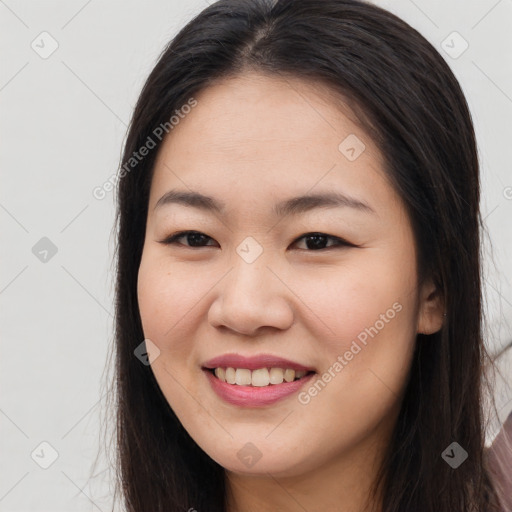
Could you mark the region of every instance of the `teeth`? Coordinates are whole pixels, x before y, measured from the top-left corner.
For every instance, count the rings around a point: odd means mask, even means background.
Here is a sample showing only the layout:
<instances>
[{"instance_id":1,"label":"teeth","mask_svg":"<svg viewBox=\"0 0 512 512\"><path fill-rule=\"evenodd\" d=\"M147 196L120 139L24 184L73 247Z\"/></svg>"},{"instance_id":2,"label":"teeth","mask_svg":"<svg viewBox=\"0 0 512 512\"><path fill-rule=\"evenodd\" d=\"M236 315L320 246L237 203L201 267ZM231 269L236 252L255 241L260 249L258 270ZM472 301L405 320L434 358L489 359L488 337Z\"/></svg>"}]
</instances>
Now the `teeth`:
<instances>
[{"instance_id":1,"label":"teeth","mask_svg":"<svg viewBox=\"0 0 512 512\"><path fill-rule=\"evenodd\" d=\"M235 384L236 380L236 370L233 368L227 368L225 373L226 381L227 383L231 384Z\"/></svg>"},{"instance_id":2,"label":"teeth","mask_svg":"<svg viewBox=\"0 0 512 512\"><path fill-rule=\"evenodd\" d=\"M252 385L255 386L261 387L266 386L268 386L270 382L269 372L267 368L261 368L263 369L258 369L253 371L252 374Z\"/></svg>"},{"instance_id":3,"label":"teeth","mask_svg":"<svg viewBox=\"0 0 512 512\"><path fill-rule=\"evenodd\" d=\"M226 370L225 372L224 368L216 368L215 370L215 374L218 379L224 382L226 382Z\"/></svg>"},{"instance_id":4,"label":"teeth","mask_svg":"<svg viewBox=\"0 0 512 512\"><path fill-rule=\"evenodd\" d=\"M251 371L247 369L236 369L235 378L235 383L238 385L250 385L251 383Z\"/></svg>"},{"instance_id":5,"label":"teeth","mask_svg":"<svg viewBox=\"0 0 512 512\"><path fill-rule=\"evenodd\" d=\"M284 373L284 379L286 382L290 382L294 380L295 378L295 370L291 369L286 369Z\"/></svg>"},{"instance_id":6,"label":"teeth","mask_svg":"<svg viewBox=\"0 0 512 512\"><path fill-rule=\"evenodd\" d=\"M270 383L273 384L281 384L283 381L284 377L284 373L282 369L280 368L271 368L269 376Z\"/></svg>"},{"instance_id":7,"label":"teeth","mask_svg":"<svg viewBox=\"0 0 512 512\"><path fill-rule=\"evenodd\" d=\"M270 384L274 385L286 382L291 382L297 379L304 377L308 372L304 370L299 370L276 368L263 368L252 371L248 369L236 369L231 367L225 368L217 367L214 371L215 376L220 380L229 384L233 384L245 386L265 387Z\"/></svg>"}]
</instances>

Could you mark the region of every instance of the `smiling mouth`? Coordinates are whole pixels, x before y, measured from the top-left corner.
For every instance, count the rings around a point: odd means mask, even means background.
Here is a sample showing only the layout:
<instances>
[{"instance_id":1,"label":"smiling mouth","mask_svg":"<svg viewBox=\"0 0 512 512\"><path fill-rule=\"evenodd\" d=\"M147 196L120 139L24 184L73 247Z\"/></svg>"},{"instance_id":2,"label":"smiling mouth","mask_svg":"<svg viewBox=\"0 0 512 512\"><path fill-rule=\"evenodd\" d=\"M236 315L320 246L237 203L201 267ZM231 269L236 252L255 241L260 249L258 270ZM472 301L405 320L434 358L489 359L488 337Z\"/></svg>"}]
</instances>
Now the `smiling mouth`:
<instances>
[{"instance_id":1,"label":"smiling mouth","mask_svg":"<svg viewBox=\"0 0 512 512\"><path fill-rule=\"evenodd\" d=\"M221 381L235 386L262 387L272 386L295 381L302 379L317 372L311 371L276 368L263 368L252 370L242 368L222 367L212 368L202 368L209 372Z\"/></svg>"}]
</instances>

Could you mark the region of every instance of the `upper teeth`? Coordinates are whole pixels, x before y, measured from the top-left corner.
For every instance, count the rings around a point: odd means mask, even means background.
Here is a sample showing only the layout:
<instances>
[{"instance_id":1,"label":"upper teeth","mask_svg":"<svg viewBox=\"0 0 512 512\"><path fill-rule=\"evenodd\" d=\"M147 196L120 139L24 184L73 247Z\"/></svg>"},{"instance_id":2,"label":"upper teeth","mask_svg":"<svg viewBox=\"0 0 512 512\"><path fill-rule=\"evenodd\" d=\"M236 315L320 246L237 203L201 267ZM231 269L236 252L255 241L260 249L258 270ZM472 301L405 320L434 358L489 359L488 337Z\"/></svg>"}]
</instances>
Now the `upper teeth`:
<instances>
[{"instance_id":1,"label":"upper teeth","mask_svg":"<svg viewBox=\"0 0 512 512\"><path fill-rule=\"evenodd\" d=\"M252 371L248 369L237 369L230 367L224 369L220 367L215 369L215 375L222 381L231 384L243 385L247 386L249 385L261 387L271 384L280 384L284 381L289 382L306 375L307 371L301 370L274 368L263 368Z\"/></svg>"}]
</instances>

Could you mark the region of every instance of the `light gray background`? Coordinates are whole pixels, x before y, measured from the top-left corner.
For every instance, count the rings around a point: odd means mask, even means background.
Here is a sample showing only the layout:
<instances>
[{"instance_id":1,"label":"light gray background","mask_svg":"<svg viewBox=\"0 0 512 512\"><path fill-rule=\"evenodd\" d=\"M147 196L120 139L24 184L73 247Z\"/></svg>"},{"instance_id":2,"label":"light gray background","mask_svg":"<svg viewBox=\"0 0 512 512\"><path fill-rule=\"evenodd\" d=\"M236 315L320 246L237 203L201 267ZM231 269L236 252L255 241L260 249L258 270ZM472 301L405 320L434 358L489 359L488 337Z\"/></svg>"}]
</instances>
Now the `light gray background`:
<instances>
[{"instance_id":1,"label":"light gray background","mask_svg":"<svg viewBox=\"0 0 512 512\"><path fill-rule=\"evenodd\" d=\"M89 483L87 479L98 448L103 368L112 337L113 289L112 261L114 242L111 232L114 215L114 198L112 192L103 200L94 199L92 191L116 172L126 128L142 85L164 44L196 13L208 5L205 0L103 1L96 0L38 1L0 0L0 38L3 50L0 74L2 185L0 195L0 220L2 228L0 290L1 321L0 400L0 511L70 511L109 510L108 470ZM483 211L492 246L486 245L486 284L489 348L494 353L511 340L512 298L511 282L512 154L511 132L512 110L512 0L400 0L375 2L391 10L420 31L442 53L461 82L474 117L482 166ZM501 380L496 391L501 420L512 409L511 392ZM33 247L45 236L57 247L57 253L43 262L33 252ZM47 470L37 463L51 462L51 448L40 443L47 441L59 456ZM510 370L511 353L511 349L499 360L506 372ZM455 59L464 42L451 34L456 30L470 46ZM39 54L51 49L52 37L59 46L47 59ZM443 43L452 47L451 56L443 50ZM98 473L108 467L104 460L97 469ZM495 433L495 427L489 430L490 441ZM52 36L39 36L44 30Z\"/></svg>"}]
</instances>

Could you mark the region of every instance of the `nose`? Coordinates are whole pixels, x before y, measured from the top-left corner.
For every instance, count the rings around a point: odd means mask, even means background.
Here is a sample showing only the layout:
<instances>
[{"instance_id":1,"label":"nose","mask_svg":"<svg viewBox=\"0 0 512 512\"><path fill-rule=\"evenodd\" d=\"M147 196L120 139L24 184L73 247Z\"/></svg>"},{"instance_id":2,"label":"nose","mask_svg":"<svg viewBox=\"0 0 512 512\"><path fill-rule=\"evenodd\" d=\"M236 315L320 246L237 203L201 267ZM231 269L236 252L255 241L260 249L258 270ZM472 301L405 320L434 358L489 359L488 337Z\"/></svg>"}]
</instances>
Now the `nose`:
<instances>
[{"instance_id":1,"label":"nose","mask_svg":"<svg viewBox=\"0 0 512 512\"><path fill-rule=\"evenodd\" d=\"M209 324L217 328L224 328L236 333L248 336L258 336L270 329L285 330L293 324L294 316L290 298L293 294L276 272L269 267L262 261L249 264L240 260L222 281L218 285L218 295L212 303L208 313Z\"/></svg>"}]
</instances>

